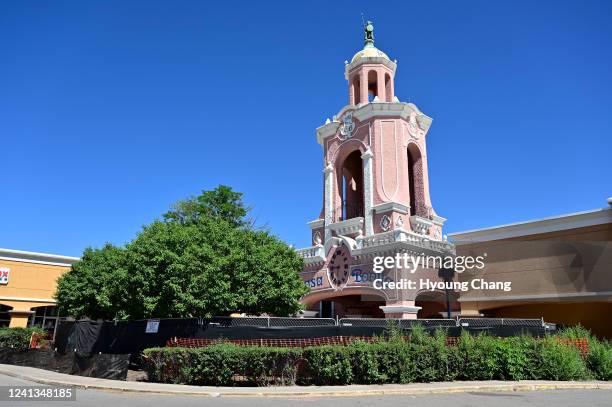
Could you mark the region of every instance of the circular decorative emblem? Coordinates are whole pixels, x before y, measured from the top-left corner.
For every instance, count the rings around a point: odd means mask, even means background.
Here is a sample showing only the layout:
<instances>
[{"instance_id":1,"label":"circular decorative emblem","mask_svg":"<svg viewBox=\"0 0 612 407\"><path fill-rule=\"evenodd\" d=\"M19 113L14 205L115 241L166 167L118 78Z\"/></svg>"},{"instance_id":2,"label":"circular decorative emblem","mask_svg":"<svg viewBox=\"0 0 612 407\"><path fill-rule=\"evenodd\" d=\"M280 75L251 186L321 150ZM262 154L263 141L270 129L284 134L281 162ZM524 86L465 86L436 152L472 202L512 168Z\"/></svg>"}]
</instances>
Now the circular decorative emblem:
<instances>
[{"instance_id":1,"label":"circular decorative emblem","mask_svg":"<svg viewBox=\"0 0 612 407\"><path fill-rule=\"evenodd\" d=\"M415 139L419 139L419 131L418 124L416 119L416 115L413 111L410 115L408 125L408 131L411 137Z\"/></svg>"},{"instance_id":2,"label":"circular decorative emblem","mask_svg":"<svg viewBox=\"0 0 612 407\"><path fill-rule=\"evenodd\" d=\"M344 139L347 139L351 137L355 127L355 123L354 123L352 115L352 112L348 112L343 118L343 123L340 129L340 132Z\"/></svg>"},{"instance_id":3,"label":"circular decorative emblem","mask_svg":"<svg viewBox=\"0 0 612 407\"><path fill-rule=\"evenodd\" d=\"M331 285L335 288L341 288L348 283L350 262L350 255L347 248L344 246L340 246L335 249L331 257L329 264L329 278Z\"/></svg>"}]
</instances>

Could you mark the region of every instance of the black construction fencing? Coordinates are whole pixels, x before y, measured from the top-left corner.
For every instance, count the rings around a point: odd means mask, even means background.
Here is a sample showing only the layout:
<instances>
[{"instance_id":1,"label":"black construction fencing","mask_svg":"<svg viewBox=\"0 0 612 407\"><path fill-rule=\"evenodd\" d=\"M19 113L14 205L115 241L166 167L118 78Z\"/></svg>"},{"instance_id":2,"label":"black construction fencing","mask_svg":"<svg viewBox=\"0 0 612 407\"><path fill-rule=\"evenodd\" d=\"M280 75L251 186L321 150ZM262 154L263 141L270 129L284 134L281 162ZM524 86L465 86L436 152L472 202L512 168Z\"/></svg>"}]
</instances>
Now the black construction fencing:
<instances>
[{"instance_id":1,"label":"black construction fencing","mask_svg":"<svg viewBox=\"0 0 612 407\"><path fill-rule=\"evenodd\" d=\"M126 380L130 354L104 354L84 355L73 352L62 354L49 350L36 349L20 350L4 348L0 350L0 363L7 364L32 367L68 374L91 377L121 380Z\"/></svg>"},{"instance_id":2,"label":"black construction fencing","mask_svg":"<svg viewBox=\"0 0 612 407\"><path fill-rule=\"evenodd\" d=\"M457 320L458 326L473 327L484 327L507 326L517 326L540 327L544 326L544 321L541 319L528 319L506 318L461 318Z\"/></svg>"},{"instance_id":3,"label":"black construction fencing","mask_svg":"<svg viewBox=\"0 0 612 407\"><path fill-rule=\"evenodd\" d=\"M306 327L329 326L333 326L337 325L336 319L328 318L301 318L279 317L212 317L214 318L200 319L200 325L216 325L224 327L243 326L272 327Z\"/></svg>"},{"instance_id":4,"label":"black construction fencing","mask_svg":"<svg viewBox=\"0 0 612 407\"><path fill-rule=\"evenodd\" d=\"M551 329L542 319L524 319L502 318L460 318L458 324L462 330L466 330L473 333L484 332L494 336L502 337L506 337L522 335L529 335L537 337L542 337Z\"/></svg>"},{"instance_id":5,"label":"black construction fencing","mask_svg":"<svg viewBox=\"0 0 612 407\"><path fill-rule=\"evenodd\" d=\"M456 319L385 319L375 318L343 318L338 321L338 324L342 326L376 327L380 327L385 328L389 326L390 322L397 324L400 328L409 329L417 324L425 328L446 328L459 326Z\"/></svg>"},{"instance_id":6,"label":"black construction fencing","mask_svg":"<svg viewBox=\"0 0 612 407\"><path fill-rule=\"evenodd\" d=\"M385 319L365 318L361 319L353 318L345 318L339 320L339 325L344 326L380 328L388 327L389 321L393 321L402 329L410 329L415 325L419 325L423 327L427 330L443 329L447 330L449 336L459 336L461 331L467 331L471 333L481 333L485 332L493 336L504 337L515 336L525 334L537 337L541 337L553 329L541 319L486 318L430 319L420 319L416 320L404 319L397 319L393 320Z\"/></svg>"},{"instance_id":7,"label":"black construction fencing","mask_svg":"<svg viewBox=\"0 0 612 407\"><path fill-rule=\"evenodd\" d=\"M194 337L201 328L200 319L196 318L186 318L184 319L160 319L155 332L147 332L148 320L124 321L93 321L89 320L69 321L59 321L55 335L54 346L58 353L74 352L84 355L91 355L100 353L107 354L131 354L134 363L145 348L164 346L167 340L173 337Z\"/></svg>"},{"instance_id":8,"label":"black construction fencing","mask_svg":"<svg viewBox=\"0 0 612 407\"><path fill-rule=\"evenodd\" d=\"M73 352L83 356L99 354L131 354L131 362L137 364L143 350L152 347L164 347L170 338L191 338L241 340L264 339L301 339L342 336L380 336L387 332L391 320L402 329L408 331L417 323L430 333L438 329L445 329L447 336L459 336L463 330L473 333L485 333L495 336L505 337L526 334L537 337L543 336L547 331L547 325L542 320L473 318L467 319L425 319L419 320L397 319L368 319L346 318L338 320L322 318L216 317L212 318L193 318L126 321L60 321L57 328L54 346L59 354Z\"/></svg>"}]
</instances>

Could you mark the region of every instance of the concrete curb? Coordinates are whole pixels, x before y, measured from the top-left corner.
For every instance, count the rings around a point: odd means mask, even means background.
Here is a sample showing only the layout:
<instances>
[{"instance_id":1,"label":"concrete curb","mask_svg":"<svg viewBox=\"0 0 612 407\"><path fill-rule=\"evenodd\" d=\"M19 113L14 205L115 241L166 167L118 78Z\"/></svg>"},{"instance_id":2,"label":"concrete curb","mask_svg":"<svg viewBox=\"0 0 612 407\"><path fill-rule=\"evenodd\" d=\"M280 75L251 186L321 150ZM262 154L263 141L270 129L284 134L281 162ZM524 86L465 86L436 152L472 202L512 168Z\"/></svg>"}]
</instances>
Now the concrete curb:
<instances>
[{"instance_id":1,"label":"concrete curb","mask_svg":"<svg viewBox=\"0 0 612 407\"><path fill-rule=\"evenodd\" d=\"M149 394L194 396L217 397L349 397L393 395L415 395L483 392L515 392L553 390L584 389L599 389L612 390L612 382L589 381L585 382L520 381L516 382L502 382L498 381L433 383L419 383L404 385L362 385L340 386L297 386L257 388L210 387L134 382L128 382L72 376L38 369L4 365L0 365L0 374L45 385L63 386L114 392ZM43 377L57 375L57 378Z\"/></svg>"}]
</instances>

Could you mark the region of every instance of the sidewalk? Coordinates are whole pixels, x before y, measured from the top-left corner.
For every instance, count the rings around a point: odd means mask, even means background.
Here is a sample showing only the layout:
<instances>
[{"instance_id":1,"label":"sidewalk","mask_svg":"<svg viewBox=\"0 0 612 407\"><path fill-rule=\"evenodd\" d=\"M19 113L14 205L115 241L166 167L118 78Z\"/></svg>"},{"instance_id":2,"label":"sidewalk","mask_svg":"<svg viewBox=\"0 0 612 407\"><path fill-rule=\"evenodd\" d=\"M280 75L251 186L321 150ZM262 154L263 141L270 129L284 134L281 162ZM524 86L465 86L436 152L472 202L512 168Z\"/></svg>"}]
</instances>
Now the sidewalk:
<instances>
[{"instance_id":1,"label":"sidewalk","mask_svg":"<svg viewBox=\"0 0 612 407\"><path fill-rule=\"evenodd\" d=\"M191 395L215 397L223 396L242 397L316 397L386 395L407 395L453 393L476 392L505 392L562 389L612 389L612 382L589 381L585 382L525 381L512 382L498 381L482 381L439 383L418 383L403 385L360 385L338 386L290 386L268 387L215 387L119 381L68 375L34 368L0 364L0 374L47 385L56 385L110 391L176 395Z\"/></svg>"}]
</instances>

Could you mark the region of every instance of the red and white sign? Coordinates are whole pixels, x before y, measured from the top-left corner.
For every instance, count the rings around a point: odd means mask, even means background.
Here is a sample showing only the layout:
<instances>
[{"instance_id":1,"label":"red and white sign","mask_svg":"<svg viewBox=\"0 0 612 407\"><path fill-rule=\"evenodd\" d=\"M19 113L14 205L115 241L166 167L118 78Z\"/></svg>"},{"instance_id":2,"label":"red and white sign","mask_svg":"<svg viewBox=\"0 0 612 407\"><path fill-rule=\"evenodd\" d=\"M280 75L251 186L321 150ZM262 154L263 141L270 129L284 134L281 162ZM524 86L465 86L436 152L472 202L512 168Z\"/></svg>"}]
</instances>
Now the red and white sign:
<instances>
[{"instance_id":1,"label":"red and white sign","mask_svg":"<svg viewBox=\"0 0 612 407\"><path fill-rule=\"evenodd\" d=\"M0 284L4 285L8 284L10 271L10 268L2 267L0 267Z\"/></svg>"}]
</instances>

